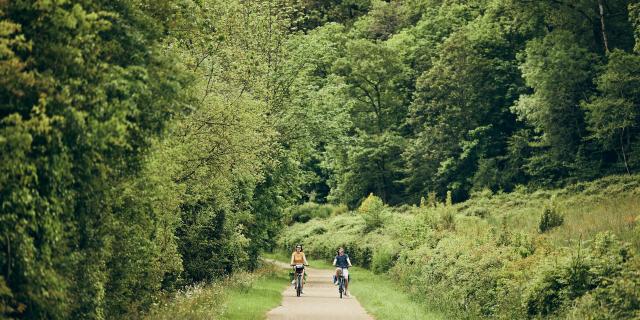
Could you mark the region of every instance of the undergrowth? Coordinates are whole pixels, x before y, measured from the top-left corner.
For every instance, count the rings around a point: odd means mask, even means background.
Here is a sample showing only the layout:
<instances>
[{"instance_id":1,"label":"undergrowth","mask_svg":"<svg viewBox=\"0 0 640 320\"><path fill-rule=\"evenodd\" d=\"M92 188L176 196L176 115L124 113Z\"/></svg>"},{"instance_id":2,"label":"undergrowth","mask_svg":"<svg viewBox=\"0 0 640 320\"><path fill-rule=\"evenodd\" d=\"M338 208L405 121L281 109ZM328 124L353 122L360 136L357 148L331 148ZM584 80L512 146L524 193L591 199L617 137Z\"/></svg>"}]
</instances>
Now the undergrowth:
<instances>
[{"instance_id":1,"label":"undergrowth","mask_svg":"<svg viewBox=\"0 0 640 320\"><path fill-rule=\"evenodd\" d=\"M354 264L387 275L414 297L436 310L444 310L453 318L480 318L489 317L503 319L544 318L597 319L632 319L640 317L640 175L611 177L558 190L541 190L530 192L522 188L512 193L493 194L489 191L479 192L466 202L454 204L423 200L420 206L388 207L373 195L366 199L360 209L339 215L313 219L306 223L293 224L279 241L282 249L289 250L295 244L303 242L307 256L330 260L339 246L345 247Z\"/></svg>"},{"instance_id":2,"label":"undergrowth","mask_svg":"<svg viewBox=\"0 0 640 320\"><path fill-rule=\"evenodd\" d=\"M213 319L253 319L263 317L266 312L277 305L281 300L281 292L287 284L286 273L271 264L265 264L253 273L243 272L236 272L233 276L214 283L196 285L187 287L170 297L166 297L155 305L145 319L152 320L164 320L183 319L190 320Z\"/></svg>"}]
</instances>

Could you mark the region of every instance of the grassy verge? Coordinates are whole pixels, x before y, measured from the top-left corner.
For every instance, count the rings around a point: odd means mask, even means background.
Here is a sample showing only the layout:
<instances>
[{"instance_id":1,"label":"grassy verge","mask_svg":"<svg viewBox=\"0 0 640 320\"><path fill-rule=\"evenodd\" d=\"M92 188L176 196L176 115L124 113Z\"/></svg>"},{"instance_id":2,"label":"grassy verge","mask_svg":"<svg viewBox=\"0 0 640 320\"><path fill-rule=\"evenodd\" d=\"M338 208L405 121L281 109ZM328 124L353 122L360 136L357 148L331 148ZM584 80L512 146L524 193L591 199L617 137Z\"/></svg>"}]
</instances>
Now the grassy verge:
<instances>
[{"instance_id":1,"label":"grassy verge","mask_svg":"<svg viewBox=\"0 0 640 320\"><path fill-rule=\"evenodd\" d=\"M264 319L267 312L280 304L282 300L282 292L288 284L288 275L284 270L274 269L271 273L255 281L251 288L246 289L240 288L235 288L229 292L227 307L221 319L235 320L248 319L246 320L259 319Z\"/></svg>"},{"instance_id":2,"label":"grassy verge","mask_svg":"<svg viewBox=\"0 0 640 320\"><path fill-rule=\"evenodd\" d=\"M365 309L377 319L387 319L391 320L412 319L425 320L446 319L444 315L438 312L428 310L427 307L411 299L410 295L403 291L385 275L377 275L370 271L365 269L354 267L352 276L353 286L350 286L350 291L359 298L358 299Z\"/></svg>"},{"instance_id":3,"label":"grassy verge","mask_svg":"<svg viewBox=\"0 0 640 320\"><path fill-rule=\"evenodd\" d=\"M197 320L204 319L223 319L230 320L253 319L264 319L267 312L280 304L282 298L281 293L286 286L288 277L286 272L270 264L263 267L254 273L238 273L231 278L215 283L190 287L180 292L172 299L166 301L152 310L146 319L170 320L177 319Z\"/></svg>"},{"instance_id":4,"label":"grassy verge","mask_svg":"<svg viewBox=\"0 0 640 320\"><path fill-rule=\"evenodd\" d=\"M359 267L353 267L351 273L352 282L351 291L369 314L373 315L377 319L401 320L406 319L428 320L439 319L446 319L443 315L437 312L429 311L426 306L416 301L412 300L410 296L402 290L385 275L377 275L370 271ZM308 262L313 268L330 269L334 268L331 264L324 260L309 259ZM285 262L288 262L288 254L284 252L276 252L263 255L267 258Z\"/></svg>"}]
</instances>

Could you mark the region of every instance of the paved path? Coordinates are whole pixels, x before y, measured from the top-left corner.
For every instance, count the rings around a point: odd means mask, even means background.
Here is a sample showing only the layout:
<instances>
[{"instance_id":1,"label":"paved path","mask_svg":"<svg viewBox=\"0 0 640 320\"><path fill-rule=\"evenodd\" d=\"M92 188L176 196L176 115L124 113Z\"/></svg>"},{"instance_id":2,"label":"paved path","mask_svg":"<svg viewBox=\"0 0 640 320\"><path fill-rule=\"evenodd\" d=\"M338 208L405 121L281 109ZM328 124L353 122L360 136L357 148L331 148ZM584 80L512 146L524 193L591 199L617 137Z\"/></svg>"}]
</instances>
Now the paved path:
<instances>
[{"instance_id":1,"label":"paved path","mask_svg":"<svg viewBox=\"0 0 640 320\"><path fill-rule=\"evenodd\" d=\"M300 297L296 296L295 291L290 284L282 294L283 298L282 305L270 311L267 315L267 319L274 320L325 320L343 319L374 320L366 312L353 295L340 300L337 288L331 283L332 275L332 271L307 267L307 281L304 288L304 294ZM290 268L286 264L274 261L269 261L285 268Z\"/></svg>"}]
</instances>

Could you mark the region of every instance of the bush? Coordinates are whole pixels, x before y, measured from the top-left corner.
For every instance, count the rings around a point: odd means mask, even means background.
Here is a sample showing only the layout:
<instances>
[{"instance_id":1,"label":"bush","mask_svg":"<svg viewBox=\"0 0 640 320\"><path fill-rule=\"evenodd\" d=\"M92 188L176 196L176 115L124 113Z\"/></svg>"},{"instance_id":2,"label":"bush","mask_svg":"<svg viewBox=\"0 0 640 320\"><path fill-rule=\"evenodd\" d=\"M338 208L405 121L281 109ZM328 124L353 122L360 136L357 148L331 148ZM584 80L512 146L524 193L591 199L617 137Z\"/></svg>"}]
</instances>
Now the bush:
<instances>
[{"instance_id":1,"label":"bush","mask_svg":"<svg viewBox=\"0 0 640 320\"><path fill-rule=\"evenodd\" d=\"M589 265L583 260L579 258L569 260L558 266L543 271L540 276L529 289L528 294L525 299L528 316L547 316L557 311L564 304L572 300L581 296L589 290L593 288L593 282L592 275L589 271Z\"/></svg>"},{"instance_id":2,"label":"bush","mask_svg":"<svg viewBox=\"0 0 640 320\"><path fill-rule=\"evenodd\" d=\"M307 202L298 206L294 206L287 209L285 213L285 222L289 225L296 223L305 223L309 221L314 218L325 219L333 215L340 214L345 212L345 206L335 206L328 204L320 204L311 202Z\"/></svg>"},{"instance_id":3,"label":"bush","mask_svg":"<svg viewBox=\"0 0 640 320\"><path fill-rule=\"evenodd\" d=\"M557 212L556 206L548 206L543 209L543 212L540 217L538 229L539 233L544 233L550 230L563 224L565 218L561 214Z\"/></svg>"},{"instance_id":4,"label":"bush","mask_svg":"<svg viewBox=\"0 0 640 320\"><path fill-rule=\"evenodd\" d=\"M489 211L487 208L483 207L472 207L465 211L466 215L471 216L475 216L481 218L485 218L489 216Z\"/></svg>"},{"instance_id":5,"label":"bush","mask_svg":"<svg viewBox=\"0 0 640 320\"><path fill-rule=\"evenodd\" d=\"M356 211L363 216L365 223L365 232L369 232L375 230L383 225L383 211L385 208L384 204L380 198L372 194L370 194L362 203L360 207Z\"/></svg>"},{"instance_id":6,"label":"bush","mask_svg":"<svg viewBox=\"0 0 640 320\"><path fill-rule=\"evenodd\" d=\"M349 212L349 210L347 206L343 204L341 204L334 207L333 208L331 216L336 216L344 214L348 212Z\"/></svg>"},{"instance_id":7,"label":"bush","mask_svg":"<svg viewBox=\"0 0 640 320\"><path fill-rule=\"evenodd\" d=\"M572 319L640 319L640 259L636 259L629 263L629 267L623 269L619 276L610 279L610 285L599 287L581 298L577 303L575 309L567 316Z\"/></svg>"},{"instance_id":8,"label":"bush","mask_svg":"<svg viewBox=\"0 0 640 320\"><path fill-rule=\"evenodd\" d=\"M440 229L447 230L455 230L455 212L449 207L447 207L440 212L438 226L439 224Z\"/></svg>"},{"instance_id":9,"label":"bush","mask_svg":"<svg viewBox=\"0 0 640 320\"><path fill-rule=\"evenodd\" d=\"M394 264L398 257L399 248L395 248L390 245L386 245L374 251L371 261L371 268L373 272L379 274L387 272Z\"/></svg>"},{"instance_id":10,"label":"bush","mask_svg":"<svg viewBox=\"0 0 640 320\"><path fill-rule=\"evenodd\" d=\"M617 240L613 234L606 232L597 235L591 248L584 250L578 247L577 252L571 257L544 269L532 283L525 298L528 316L546 316L557 312L565 306L569 306L572 302L595 289L591 294L595 295L595 299L605 300L614 299L610 304L620 303L620 299L625 299L617 294L618 290L624 291L627 284L620 282L618 287L611 287L613 279L619 278L631 280L627 275L637 274L636 266L630 262L631 254L627 245ZM631 311L639 309L632 297L629 307ZM607 292L615 293L608 297ZM587 303L588 299L582 302Z\"/></svg>"}]
</instances>

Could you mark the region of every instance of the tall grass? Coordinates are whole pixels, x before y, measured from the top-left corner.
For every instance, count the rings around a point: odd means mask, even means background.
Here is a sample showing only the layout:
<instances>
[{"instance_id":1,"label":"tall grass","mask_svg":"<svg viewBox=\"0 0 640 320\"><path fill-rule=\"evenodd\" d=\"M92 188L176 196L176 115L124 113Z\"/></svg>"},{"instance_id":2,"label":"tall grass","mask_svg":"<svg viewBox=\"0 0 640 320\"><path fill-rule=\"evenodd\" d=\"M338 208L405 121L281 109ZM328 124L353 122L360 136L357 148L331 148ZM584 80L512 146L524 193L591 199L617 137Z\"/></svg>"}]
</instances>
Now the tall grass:
<instances>
[{"instance_id":1,"label":"tall grass","mask_svg":"<svg viewBox=\"0 0 640 320\"><path fill-rule=\"evenodd\" d=\"M279 305L282 299L281 293L287 285L287 277L286 272L270 264L266 264L254 273L238 272L233 277L211 284L204 284L188 287L155 306L145 319L164 320L184 319L188 320L217 319L239 320L244 319L263 319L269 310Z\"/></svg>"},{"instance_id":2,"label":"tall grass","mask_svg":"<svg viewBox=\"0 0 640 320\"><path fill-rule=\"evenodd\" d=\"M263 319L268 311L278 306L282 300L282 292L286 287L288 283L288 276L285 270L273 269L266 274L262 276L249 288L234 288L228 295L228 302L221 319L236 320L246 320Z\"/></svg>"},{"instance_id":3,"label":"tall grass","mask_svg":"<svg viewBox=\"0 0 640 320\"><path fill-rule=\"evenodd\" d=\"M280 239L280 246L288 249L295 243L305 243L307 256L326 260L332 258L337 247L345 246L355 265L389 276L412 297L427 303L432 310L445 310L453 318L491 318L566 317L572 315L617 313L621 319L640 316L640 277L636 276L640 262L640 175L610 177L557 190L538 190L530 192L523 188L509 194L484 191L476 194L468 201L456 204L429 204L425 199L422 206L406 206L395 208L377 205L375 213L362 210L291 226ZM550 207L564 220L540 234L540 221L545 209ZM372 229L364 214L373 214L381 221Z\"/></svg>"},{"instance_id":4,"label":"tall grass","mask_svg":"<svg viewBox=\"0 0 640 320\"><path fill-rule=\"evenodd\" d=\"M350 285L350 290L357 298L366 310L377 319L398 320L412 319L419 320L429 320L448 319L441 313L430 309L424 304L419 302L412 298L410 293L405 292L398 284L393 282L387 275L382 275L376 274L366 269L355 267L352 271L354 281Z\"/></svg>"},{"instance_id":5,"label":"tall grass","mask_svg":"<svg viewBox=\"0 0 640 320\"><path fill-rule=\"evenodd\" d=\"M168 320L181 319L190 320L213 319L219 319L224 311L222 307L226 303L225 286L228 282L203 285L205 284L201 284L189 287L179 292L172 298L155 306L145 318L149 320Z\"/></svg>"}]
</instances>

